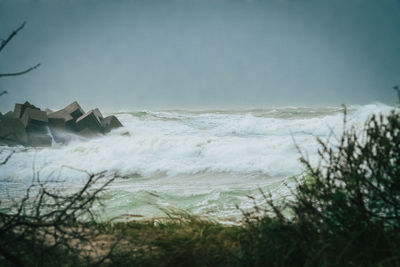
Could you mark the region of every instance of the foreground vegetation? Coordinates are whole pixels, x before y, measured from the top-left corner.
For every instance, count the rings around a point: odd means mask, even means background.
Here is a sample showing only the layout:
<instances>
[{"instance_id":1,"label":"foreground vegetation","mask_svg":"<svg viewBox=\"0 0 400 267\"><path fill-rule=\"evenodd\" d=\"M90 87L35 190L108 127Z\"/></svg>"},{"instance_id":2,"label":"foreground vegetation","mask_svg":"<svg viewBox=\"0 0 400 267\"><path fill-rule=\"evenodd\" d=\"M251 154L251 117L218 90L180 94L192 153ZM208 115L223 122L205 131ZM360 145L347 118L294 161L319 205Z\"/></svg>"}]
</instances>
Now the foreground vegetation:
<instances>
[{"instance_id":1,"label":"foreground vegetation","mask_svg":"<svg viewBox=\"0 0 400 267\"><path fill-rule=\"evenodd\" d=\"M82 198L86 205L82 206L85 214L90 214L89 207L97 197L98 190L84 190L82 194L57 203L57 209L63 217L35 217L32 212L45 203L39 199L23 212L2 210L0 214L0 258L2 265L51 266L57 265L74 266L98 265L107 266L337 266L400 266L400 115L394 111L386 116L373 116L367 121L363 132L358 133L352 128L345 130L335 146L320 140L320 164L313 167L304 155L301 159L307 174L298 181L292 199L277 202L265 195L266 204L255 207L253 212L243 213L243 224L239 226L226 226L207 220L183 214L172 216L170 220L159 222L146 222L94 223L82 223L69 207L79 211ZM63 233L63 238L55 240L53 235L48 236L43 233ZM33 222L41 227L32 232L34 225L25 220L34 216ZM16 226L10 226L10 221L21 222ZM90 248L84 245L85 241L90 243ZM96 193L94 198L89 197Z\"/></svg>"}]
</instances>

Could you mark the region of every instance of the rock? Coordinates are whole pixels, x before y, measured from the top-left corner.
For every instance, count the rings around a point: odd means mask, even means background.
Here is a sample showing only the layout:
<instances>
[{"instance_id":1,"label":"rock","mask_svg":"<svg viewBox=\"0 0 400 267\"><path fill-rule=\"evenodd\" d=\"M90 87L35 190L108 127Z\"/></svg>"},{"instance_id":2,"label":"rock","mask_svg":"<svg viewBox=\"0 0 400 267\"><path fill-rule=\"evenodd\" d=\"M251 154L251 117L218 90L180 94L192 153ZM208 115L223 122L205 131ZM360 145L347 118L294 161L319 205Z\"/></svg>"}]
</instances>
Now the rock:
<instances>
[{"instance_id":1,"label":"rock","mask_svg":"<svg viewBox=\"0 0 400 267\"><path fill-rule=\"evenodd\" d=\"M41 110L27 101L23 104L15 104L14 111L15 117L18 118L22 118L26 109L28 108L36 110Z\"/></svg>"},{"instance_id":2,"label":"rock","mask_svg":"<svg viewBox=\"0 0 400 267\"><path fill-rule=\"evenodd\" d=\"M81 134L85 136L101 134L103 133L103 129L102 124L98 117L96 116L94 111L92 110L91 110L77 119L75 127L79 134Z\"/></svg>"},{"instance_id":3,"label":"rock","mask_svg":"<svg viewBox=\"0 0 400 267\"><path fill-rule=\"evenodd\" d=\"M105 133L107 133L111 131L112 129L116 128L123 127L123 126L120 121L115 117L117 116L112 115L105 118L100 122L102 122L102 126L104 130Z\"/></svg>"},{"instance_id":4,"label":"rock","mask_svg":"<svg viewBox=\"0 0 400 267\"><path fill-rule=\"evenodd\" d=\"M76 120L80 117L85 114L84 110L81 108L77 101L75 101L63 109L72 116L74 120Z\"/></svg>"},{"instance_id":5,"label":"rock","mask_svg":"<svg viewBox=\"0 0 400 267\"><path fill-rule=\"evenodd\" d=\"M4 115L0 112L0 119L1 121Z\"/></svg>"},{"instance_id":6,"label":"rock","mask_svg":"<svg viewBox=\"0 0 400 267\"><path fill-rule=\"evenodd\" d=\"M25 145L28 143L28 138L25 127L21 120L17 118L13 118L5 117L0 122L0 143L6 145L16 145L20 144Z\"/></svg>"}]
</instances>

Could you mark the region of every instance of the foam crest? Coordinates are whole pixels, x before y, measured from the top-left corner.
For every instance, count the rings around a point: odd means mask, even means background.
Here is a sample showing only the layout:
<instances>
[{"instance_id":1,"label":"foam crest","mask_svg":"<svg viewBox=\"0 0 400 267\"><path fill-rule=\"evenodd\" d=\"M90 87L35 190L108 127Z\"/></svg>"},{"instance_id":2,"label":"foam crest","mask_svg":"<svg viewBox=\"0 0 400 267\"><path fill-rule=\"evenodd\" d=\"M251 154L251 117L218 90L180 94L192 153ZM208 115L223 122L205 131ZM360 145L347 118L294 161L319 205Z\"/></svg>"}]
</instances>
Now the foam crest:
<instances>
[{"instance_id":1,"label":"foam crest","mask_svg":"<svg viewBox=\"0 0 400 267\"><path fill-rule=\"evenodd\" d=\"M81 138L76 138L68 145L54 145L50 148L37 149L13 148L5 148L0 153L0 162L4 159L12 149L17 151L6 165L0 166L0 198L7 198L23 193L38 172L41 180L71 190L78 188L87 177L85 173L75 170L79 169L94 173L106 170L111 174L116 172L129 178L114 182L104 196L107 204L103 216L107 219L125 214L148 218L166 215L159 209L182 209L195 214L210 216L218 220L231 222L239 219L241 214L236 205L244 209L251 209L254 202L245 195L250 195L256 198L259 205L264 200L258 188L271 193L277 198L289 194L288 188L283 185L283 181L291 181L291 176L298 175L303 171L298 159L300 155L296 148L296 143L312 162L318 161L316 136L324 139L331 138L332 143L341 135L343 128L343 113L341 107L307 108L286 107L285 108L241 110L171 111L147 111L121 112L116 114L125 127L114 130L104 137L86 140ZM381 113L387 114L393 107L377 104L361 106L349 106L347 120L349 124L360 130L369 116Z\"/></svg>"},{"instance_id":2,"label":"foam crest","mask_svg":"<svg viewBox=\"0 0 400 267\"><path fill-rule=\"evenodd\" d=\"M56 172L62 176L81 176L75 171L61 167L66 165L91 172L97 172L106 170L124 175L137 175L148 177L164 174L168 176L187 174L222 172L241 174L252 174L257 173L273 176L288 176L298 174L301 170L298 160L299 156L293 141L313 158L317 155L315 136L326 137L333 131L337 136L341 134L343 123L343 115L339 108L332 108L331 112L321 117L314 109L308 116L289 118L280 118L279 111L270 112L264 111L264 116L245 111L241 113L237 111L231 113L203 112L192 113L183 111L146 112L138 117L139 112L116 114L125 127L114 131L104 137L88 140L78 139L65 146L56 145L50 148L21 150L14 155L6 166L2 166L3 177L20 180L30 179L33 167L41 172L43 177L50 176ZM381 104L351 107L348 122L360 129L369 115L376 113L388 113L393 108ZM120 135L128 131L130 136Z\"/></svg>"}]
</instances>

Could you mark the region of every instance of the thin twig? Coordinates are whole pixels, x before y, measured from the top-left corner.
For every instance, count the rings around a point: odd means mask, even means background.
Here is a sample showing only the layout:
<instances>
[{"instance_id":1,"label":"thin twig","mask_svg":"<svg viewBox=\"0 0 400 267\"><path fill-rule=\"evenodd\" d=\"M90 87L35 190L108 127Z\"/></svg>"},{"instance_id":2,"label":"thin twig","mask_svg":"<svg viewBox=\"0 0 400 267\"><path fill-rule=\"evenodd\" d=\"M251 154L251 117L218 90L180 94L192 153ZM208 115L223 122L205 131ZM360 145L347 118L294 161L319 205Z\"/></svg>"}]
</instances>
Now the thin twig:
<instances>
[{"instance_id":1,"label":"thin twig","mask_svg":"<svg viewBox=\"0 0 400 267\"><path fill-rule=\"evenodd\" d=\"M25 20L20 27L19 27L10 34L7 39L3 40L2 41L0 45L0 53L3 50L8 43L9 42L10 42L12 38L14 38L17 33L24 28L24 27L26 23Z\"/></svg>"},{"instance_id":2,"label":"thin twig","mask_svg":"<svg viewBox=\"0 0 400 267\"><path fill-rule=\"evenodd\" d=\"M36 69L37 68L42 64L40 63L38 63L38 64L23 71L19 72L12 73L8 73L0 74L0 78L4 77L17 76L25 74L31 71Z\"/></svg>"},{"instance_id":3,"label":"thin twig","mask_svg":"<svg viewBox=\"0 0 400 267\"><path fill-rule=\"evenodd\" d=\"M6 159L1 162L0 161L0 166L3 165L5 165L9 160L15 152L16 151L12 151L6 158Z\"/></svg>"}]
</instances>

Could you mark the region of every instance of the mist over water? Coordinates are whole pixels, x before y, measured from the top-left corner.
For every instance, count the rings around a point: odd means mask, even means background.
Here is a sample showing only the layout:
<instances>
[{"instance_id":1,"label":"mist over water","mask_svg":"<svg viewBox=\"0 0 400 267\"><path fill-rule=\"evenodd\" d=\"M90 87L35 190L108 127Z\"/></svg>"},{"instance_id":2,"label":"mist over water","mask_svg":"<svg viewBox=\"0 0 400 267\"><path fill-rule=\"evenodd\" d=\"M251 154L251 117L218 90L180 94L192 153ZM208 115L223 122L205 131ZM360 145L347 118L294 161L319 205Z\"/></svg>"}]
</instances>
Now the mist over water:
<instances>
[{"instance_id":1,"label":"mist over water","mask_svg":"<svg viewBox=\"0 0 400 267\"><path fill-rule=\"evenodd\" d=\"M324 140L330 136L333 145L341 135L343 123L343 109L339 107L311 108L299 107L282 107L273 109L223 110L184 110L154 111L146 110L115 112L124 126L103 137L89 140L78 139L67 145L54 145L50 148L32 149L18 149L6 166L1 166L2 179L0 187L2 198L21 193L31 182L34 172L38 172L42 181L47 181L49 185L74 190L84 181L86 174L67 167L96 172L105 170L110 174L116 172L126 177L115 182L106 193L104 219L126 214L151 218L165 215L162 209L169 208L187 211L196 214L204 215L224 221L234 221L239 219L241 214L235 205L245 209L252 207L253 201L247 195L255 196L258 201L263 202L259 188L267 192L272 192L276 198L289 194L284 182L291 184L290 177L302 174L302 167L297 159L301 156L295 146L295 142L314 164L318 162L316 136ZM388 113L393 107L381 104L349 107L348 124L360 130L371 113ZM7 151L3 151L2 157L7 156Z\"/></svg>"},{"instance_id":2,"label":"mist over water","mask_svg":"<svg viewBox=\"0 0 400 267\"><path fill-rule=\"evenodd\" d=\"M21 70L39 62L43 65L35 71L20 77L0 79L0 89L9 91L10 95L0 98L0 112L11 110L14 103L28 101L43 107L61 107L76 100L88 108L98 106L101 110L195 108L244 108L283 106L315 106L349 104L366 104L376 102L396 104L392 87L400 82L400 2L395 0L378 1L374 0L299 0L138 0L134 1L122 0L0 0L0 38L4 38L26 20L27 24L0 55L0 73Z\"/></svg>"}]
</instances>

